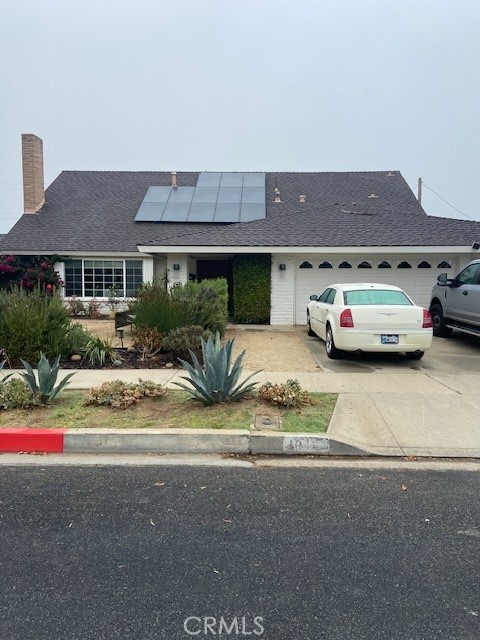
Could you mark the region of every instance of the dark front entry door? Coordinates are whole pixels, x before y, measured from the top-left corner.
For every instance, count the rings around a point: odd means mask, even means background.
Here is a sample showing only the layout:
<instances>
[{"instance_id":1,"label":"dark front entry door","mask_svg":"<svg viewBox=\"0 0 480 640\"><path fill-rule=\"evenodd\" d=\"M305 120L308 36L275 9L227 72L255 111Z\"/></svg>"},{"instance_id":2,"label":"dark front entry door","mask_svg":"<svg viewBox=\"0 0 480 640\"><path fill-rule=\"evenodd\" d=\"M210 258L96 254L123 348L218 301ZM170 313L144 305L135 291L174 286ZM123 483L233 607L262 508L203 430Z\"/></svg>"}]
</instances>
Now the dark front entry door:
<instances>
[{"instance_id":1,"label":"dark front entry door","mask_svg":"<svg viewBox=\"0 0 480 640\"><path fill-rule=\"evenodd\" d=\"M228 288L228 310L230 316L233 311L233 287L232 264L232 259L219 260L197 259L196 269L197 273L197 279L200 281L205 279L224 278L227 280Z\"/></svg>"}]
</instances>

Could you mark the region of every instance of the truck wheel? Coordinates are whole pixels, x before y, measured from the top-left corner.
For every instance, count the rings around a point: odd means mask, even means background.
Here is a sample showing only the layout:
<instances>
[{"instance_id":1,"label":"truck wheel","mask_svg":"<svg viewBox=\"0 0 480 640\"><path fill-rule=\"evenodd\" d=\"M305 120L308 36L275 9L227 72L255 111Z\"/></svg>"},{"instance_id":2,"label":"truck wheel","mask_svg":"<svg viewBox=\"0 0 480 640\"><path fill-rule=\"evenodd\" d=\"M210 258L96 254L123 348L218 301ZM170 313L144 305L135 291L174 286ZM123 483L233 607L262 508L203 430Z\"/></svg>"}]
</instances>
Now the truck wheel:
<instances>
[{"instance_id":1,"label":"truck wheel","mask_svg":"<svg viewBox=\"0 0 480 640\"><path fill-rule=\"evenodd\" d=\"M433 328L433 335L439 337L448 337L452 334L452 329L446 326L441 305L435 304L430 309L430 313L432 318Z\"/></svg>"}]
</instances>

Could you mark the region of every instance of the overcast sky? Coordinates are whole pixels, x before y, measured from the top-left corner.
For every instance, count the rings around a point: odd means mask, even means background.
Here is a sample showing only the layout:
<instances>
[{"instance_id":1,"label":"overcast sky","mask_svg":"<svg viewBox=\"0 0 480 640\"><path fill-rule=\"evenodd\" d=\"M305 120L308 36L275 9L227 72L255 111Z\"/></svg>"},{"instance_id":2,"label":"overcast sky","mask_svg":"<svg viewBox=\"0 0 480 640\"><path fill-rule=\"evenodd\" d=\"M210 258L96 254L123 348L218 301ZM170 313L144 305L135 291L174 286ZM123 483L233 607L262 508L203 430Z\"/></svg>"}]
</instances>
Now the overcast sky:
<instances>
[{"instance_id":1,"label":"overcast sky","mask_svg":"<svg viewBox=\"0 0 480 640\"><path fill-rule=\"evenodd\" d=\"M146 0L0 0L0 136L0 233L8 230L22 212L21 133L34 133L43 138L46 186L63 170L160 170L319 171L400 170L416 194L418 177L424 179L423 204L428 214L480 220L479 188L480 154L480 1L475 0ZM431 192L428 187L466 215L462 215Z\"/></svg>"}]
</instances>

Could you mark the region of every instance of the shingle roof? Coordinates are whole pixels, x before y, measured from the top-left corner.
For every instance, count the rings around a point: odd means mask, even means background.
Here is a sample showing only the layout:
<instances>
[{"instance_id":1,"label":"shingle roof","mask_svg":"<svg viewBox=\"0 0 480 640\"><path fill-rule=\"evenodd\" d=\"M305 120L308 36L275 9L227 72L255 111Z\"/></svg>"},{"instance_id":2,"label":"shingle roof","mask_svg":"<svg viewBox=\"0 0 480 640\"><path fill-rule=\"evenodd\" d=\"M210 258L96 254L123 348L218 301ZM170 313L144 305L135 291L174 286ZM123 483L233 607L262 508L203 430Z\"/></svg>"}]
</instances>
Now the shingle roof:
<instances>
[{"instance_id":1,"label":"shingle roof","mask_svg":"<svg viewBox=\"0 0 480 640\"><path fill-rule=\"evenodd\" d=\"M275 246L279 247L326 246L404 246L427 245L464 246L480 240L480 222L475 222L427 216L399 172L343 172L303 173L283 172L266 174L267 214L264 220L231 224L197 223L140 223L133 220L149 186L169 186L171 178L170 172L109 172L65 171L46 190L46 203L38 214L25 214L1 242L1 252L34 251L38 253L80 251L129 252L137 250L137 245L174 246ZM194 186L199 174L195 172L177 172L177 185ZM281 203L274 203L276 186L280 190ZM299 203L299 195L305 195L306 203Z\"/></svg>"}]
</instances>

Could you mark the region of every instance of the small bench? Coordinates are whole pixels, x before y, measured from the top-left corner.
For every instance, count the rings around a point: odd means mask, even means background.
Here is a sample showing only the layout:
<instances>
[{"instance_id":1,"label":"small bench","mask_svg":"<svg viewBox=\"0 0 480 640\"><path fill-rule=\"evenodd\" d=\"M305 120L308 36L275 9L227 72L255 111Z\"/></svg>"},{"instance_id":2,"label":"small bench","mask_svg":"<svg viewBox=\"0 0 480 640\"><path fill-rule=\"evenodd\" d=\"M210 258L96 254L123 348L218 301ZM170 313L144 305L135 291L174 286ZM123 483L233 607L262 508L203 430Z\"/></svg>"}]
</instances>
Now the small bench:
<instances>
[{"instance_id":1,"label":"small bench","mask_svg":"<svg viewBox=\"0 0 480 640\"><path fill-rule=\"evenodd\" d=\"M135 320L135 316L130 313L131 312L125 311L115 312L114 323L115 321L115 331L118 331L119 328L124 327L129 325L132 326Z\"/></svg>"}]
</instances>

